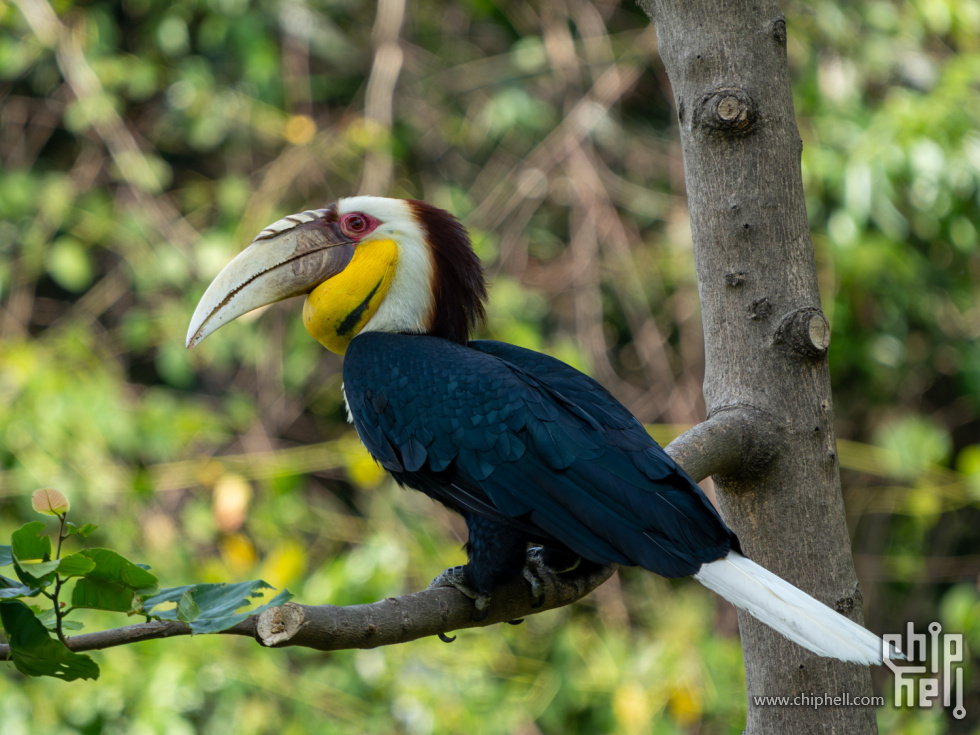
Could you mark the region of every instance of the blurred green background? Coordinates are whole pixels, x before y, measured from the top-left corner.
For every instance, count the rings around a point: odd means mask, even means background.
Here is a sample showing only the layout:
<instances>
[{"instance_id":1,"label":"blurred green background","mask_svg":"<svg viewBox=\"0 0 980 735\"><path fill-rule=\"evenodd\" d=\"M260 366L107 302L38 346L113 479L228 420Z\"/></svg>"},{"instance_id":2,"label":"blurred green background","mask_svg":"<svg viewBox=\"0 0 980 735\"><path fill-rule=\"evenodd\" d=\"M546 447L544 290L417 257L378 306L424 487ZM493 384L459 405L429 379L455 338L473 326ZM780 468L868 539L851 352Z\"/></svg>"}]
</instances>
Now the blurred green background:
<instances>
[{"instance_id":1,"label":"blurred green background","mask_svg":"<svg viewBox=\"0 0 980 735\"><path fill-rule=\"evenodd\" d=\"M191 353L182 346L189 317L211 277L267 223L355 192L417 197L452 210L468 225L493 282L487 335L551 353L597 376L664 440L701 417L702 336L672 95L647 18L630 3L578 0L306 1L0 0L0 540L33 515L28 494L45 485L71 497L73 521L101 525L92 541L149 564L165 585L263 578L307 603L355 604L421 588L445 566L462 562L465 528L450 513L384 479L344 421L339 362L305 334L296 302L277 305L219 331ZM831 364L848 518L871 629L900 633L907 621L963 633L975 656L966 671L966 721L934 709L879 709L882 733L980 733L980 595L980 127L980 5L973 0L875 1L790 0L785 7L806 188L825 311L833 324ZM26 679L0 664L0 724L3 734L434 733L741 733L745 714L744 673L732 609L696 585L626 569L584 602L510 626L463 632L452 646L432 639L380 650L323 654L302 650L264 651L250 641L216 637L151 642L94 654L104 672L97 683ZM875 685L890 703L893 679L878 670ZM92 615L88 631L129 622Z\"/></svg>"}]
</instances>

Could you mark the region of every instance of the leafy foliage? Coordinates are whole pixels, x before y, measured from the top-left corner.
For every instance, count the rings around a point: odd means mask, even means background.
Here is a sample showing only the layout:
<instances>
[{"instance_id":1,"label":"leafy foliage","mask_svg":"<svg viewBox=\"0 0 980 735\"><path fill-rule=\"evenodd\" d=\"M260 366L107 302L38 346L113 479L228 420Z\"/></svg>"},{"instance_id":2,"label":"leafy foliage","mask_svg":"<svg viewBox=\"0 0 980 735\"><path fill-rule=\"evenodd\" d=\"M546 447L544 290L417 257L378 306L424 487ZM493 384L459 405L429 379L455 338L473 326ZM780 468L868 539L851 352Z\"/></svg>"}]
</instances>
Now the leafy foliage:
<instances>
[{"instance_id":1,"label":"leafy foliage","mask_svg":"<svg viewBox=\"0 0 980 735\"><path fill-rule=\"evenodd\" d=\"M4 600L0 605L0 619L7 634L12 652L12 660L18 671L29 676L53 676L68 681L79 679L97 679L99 674L98 666L88 655L73 653L51 636L49 632L27 605L21 602Z\"/></svg>"},{"instance_id":2,"label":"leafy foliage","mask_svg":"<svg viewBox=\"0 0 980 735\"><path fill-rule=\"evenodd\" d=\"M87 549L61 557L62 542L72 536L86 537L96 528L90 524L81 528L68 524L66 516L71 503L58 491L40 490L34 494L34 510L46 515L55 515L61 520L57 548L54 552L43 522L27 523L12 534L12 545L0 547L0 565L12 564L21 583L0 576L0 620L10 645L10 657L18 671L29 676L50 676L69 681L99 678L99 668L89 656L73 653L67 646L65 630L81 630L82 624L64 619L76 610L89 609L145 615L147 620L169 620L187 623L194 633L216 633L231 627L248 616L287 602L292 596L285 590L261 606L241 613L235 612L271 586L259 580L231 585L211 584L159 589L156 575L109 549ZM39 595L49 599L52 608L46 610L25 604L18 598L33 598ZM61 596L62 586L71 578L75 578L70 607L66 608ZM155 609L167 603L177 603L173 609ZM62 512L51 513L55 506Z\"/></svg>"},{"instance_id":3,"label":"leafy foliage","mask_svg":"<svg viewBox=\"0 0 980 735\"><path fill-rule=\"evenodd\" d=\"M278 594L266 603L242 613L235 612L250 598L262 597L264 589L274 589L260 580L235 584L213 584L186 586L166 589L142 601L144 613L160 620L178 620L189 624L194 633L216 633L231 627L249 616L258 614L269 608L279 606L291 599L292 595L285 591ZM172 610L153 611L157 606L166 603L176 603Z\"/></svg>"}]
</instances>

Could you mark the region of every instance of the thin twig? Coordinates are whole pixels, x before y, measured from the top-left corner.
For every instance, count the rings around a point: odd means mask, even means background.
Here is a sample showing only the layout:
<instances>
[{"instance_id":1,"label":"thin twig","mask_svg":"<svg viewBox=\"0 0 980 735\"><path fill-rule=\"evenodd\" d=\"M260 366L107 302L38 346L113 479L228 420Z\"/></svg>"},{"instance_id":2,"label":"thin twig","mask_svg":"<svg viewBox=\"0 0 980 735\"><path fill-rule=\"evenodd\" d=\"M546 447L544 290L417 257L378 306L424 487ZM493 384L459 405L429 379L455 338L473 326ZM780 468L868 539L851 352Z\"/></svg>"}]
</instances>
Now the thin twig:
<instances>
[{"instance_id":1,"label":"thin twig","mask_svg":"<svg viewBox=\"0 0 980 735\"><path fill-rule=\"evenodd\" d=\"M375 55L365 94L365 119L388 137L392 128L395 90L404 60L404 54L399 42L399 37L405 13L406 0L379 0L377 14L373 32L375 39ZM364 161L362 179L359 189L362 194L383 195L389 189L392 177L393 160L389 141L384 140L382 145L368 151Z\"/></svg>"}]
</instances>

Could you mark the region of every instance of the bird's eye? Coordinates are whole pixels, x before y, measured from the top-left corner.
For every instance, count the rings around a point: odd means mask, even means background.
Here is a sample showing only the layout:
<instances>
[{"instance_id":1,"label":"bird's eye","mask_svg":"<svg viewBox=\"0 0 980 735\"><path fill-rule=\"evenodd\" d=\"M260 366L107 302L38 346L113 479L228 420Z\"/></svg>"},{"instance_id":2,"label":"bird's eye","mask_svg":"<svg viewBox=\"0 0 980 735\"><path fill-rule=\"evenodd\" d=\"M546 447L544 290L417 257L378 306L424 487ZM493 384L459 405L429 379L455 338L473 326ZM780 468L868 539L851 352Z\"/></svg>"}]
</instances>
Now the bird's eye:
<instances>
[{"instance_id":1,"label":"bird's eye","mask_svg":"<svg viewBox=\"0 0 980 735\"><path fill-rule=\"evenodd\" d=\"M349 235L357 235L365 233L368 229L369 223L366 217L357 213L353 213L344 216L341 221L341 226L344 232Z\"/></svg>"}]
</instances>

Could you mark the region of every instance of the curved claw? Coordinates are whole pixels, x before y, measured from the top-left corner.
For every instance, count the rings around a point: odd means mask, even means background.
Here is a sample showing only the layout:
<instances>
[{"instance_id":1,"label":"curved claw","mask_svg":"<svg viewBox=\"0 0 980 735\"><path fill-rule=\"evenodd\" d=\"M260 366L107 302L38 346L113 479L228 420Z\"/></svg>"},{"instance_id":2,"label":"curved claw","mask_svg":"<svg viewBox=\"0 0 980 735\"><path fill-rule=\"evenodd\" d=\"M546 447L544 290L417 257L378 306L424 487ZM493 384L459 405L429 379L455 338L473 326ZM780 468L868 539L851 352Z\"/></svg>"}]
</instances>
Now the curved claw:
<instances>
[{"instance_id":1,"label":"curved claw","mask_svg":"<svg viewBox=\"0 0 980 735\"><path fill-rule=\"evenodd\" d=\"M454 642L457 638L457 636L453 636L451 637L441 631L438 635L439 639L446 643L450 643Z\"/></svg>"}]
</instances>

